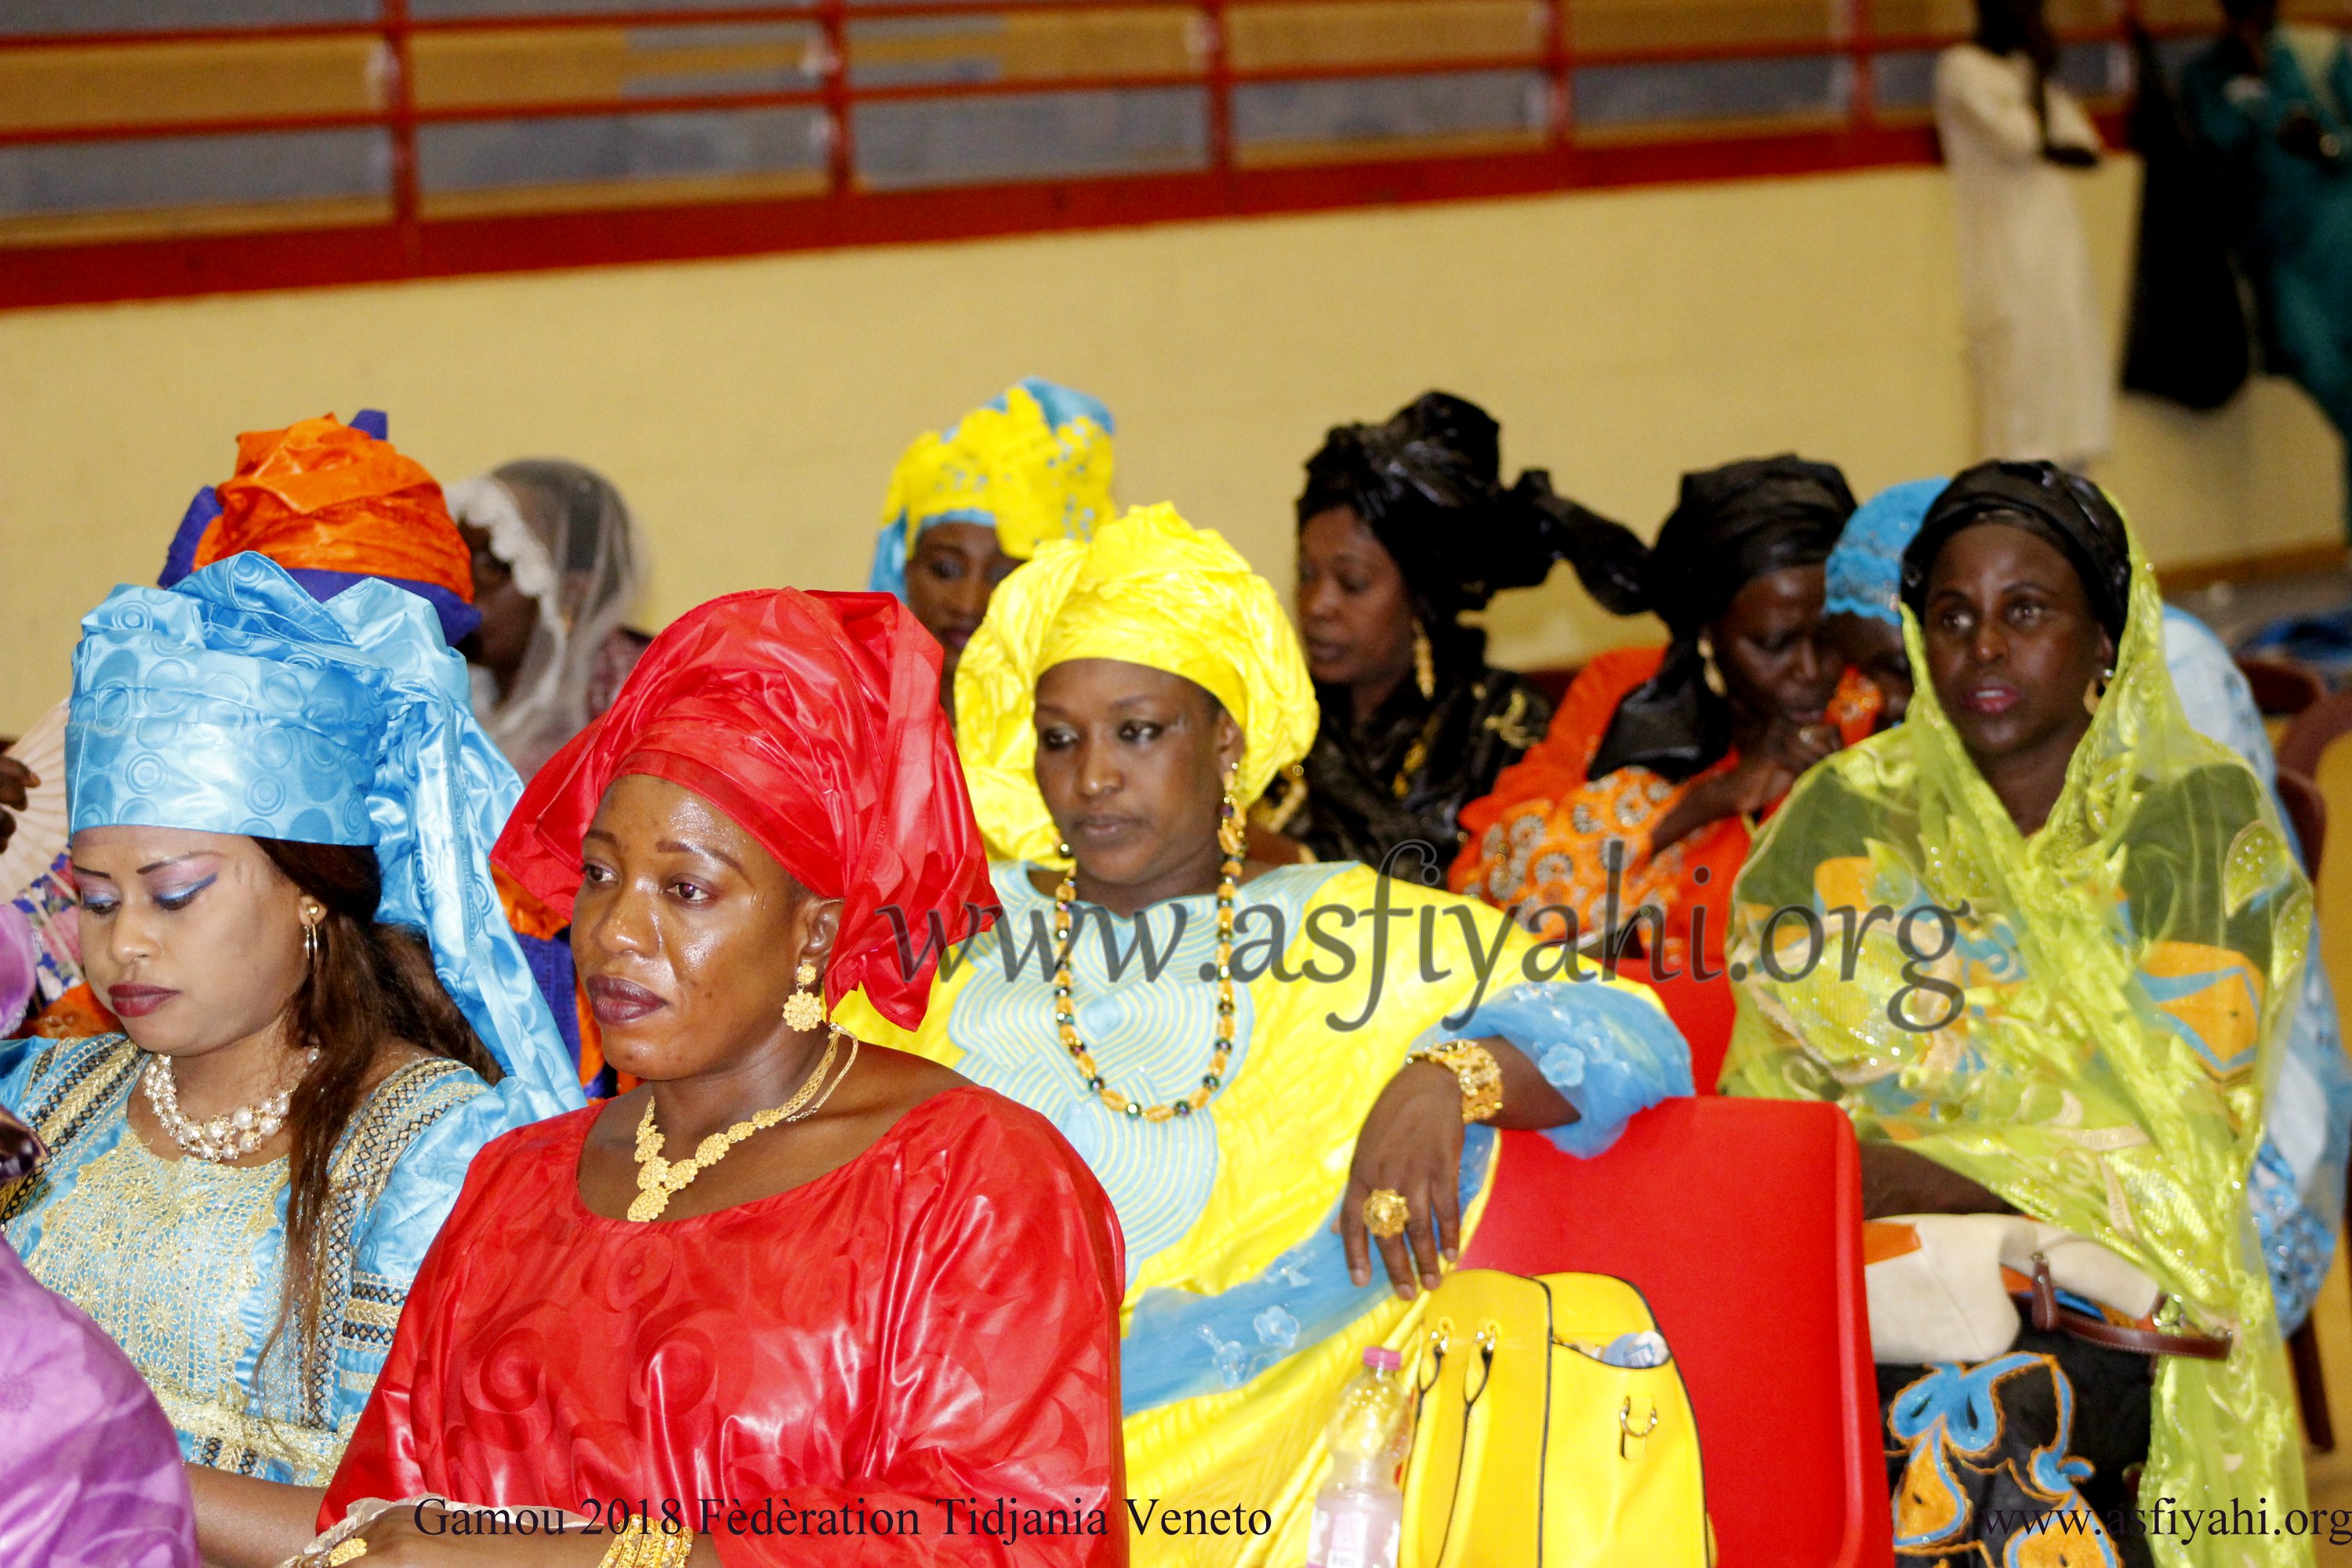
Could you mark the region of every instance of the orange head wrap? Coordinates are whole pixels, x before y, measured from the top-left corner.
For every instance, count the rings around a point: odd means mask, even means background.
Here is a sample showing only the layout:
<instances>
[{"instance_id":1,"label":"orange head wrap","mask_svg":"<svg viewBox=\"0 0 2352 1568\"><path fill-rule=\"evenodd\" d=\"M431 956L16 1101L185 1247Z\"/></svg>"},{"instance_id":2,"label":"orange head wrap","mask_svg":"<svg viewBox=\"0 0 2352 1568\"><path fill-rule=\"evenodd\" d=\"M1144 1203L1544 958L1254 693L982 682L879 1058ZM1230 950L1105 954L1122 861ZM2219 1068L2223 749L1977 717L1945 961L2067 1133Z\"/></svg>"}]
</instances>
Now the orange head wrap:
<instances>
[{"instance_id":1,"label":"orange head wrap","mask_svg":"<svg viewBox=\"0 0 2352 1568\"><path fill-rule=\"evenodd\" d=\"M350 426L327 416L301 421L282 430L241 433L235 475L197 497L168 561L161 586L230 555L249 551L265 554L285 567L321 599L364 577L382 578L433 602L453 643L474 626L471 553L448 512L440 488L430 473L381 437L380 416L362 415Z\"/></svg>"}]
</instances>

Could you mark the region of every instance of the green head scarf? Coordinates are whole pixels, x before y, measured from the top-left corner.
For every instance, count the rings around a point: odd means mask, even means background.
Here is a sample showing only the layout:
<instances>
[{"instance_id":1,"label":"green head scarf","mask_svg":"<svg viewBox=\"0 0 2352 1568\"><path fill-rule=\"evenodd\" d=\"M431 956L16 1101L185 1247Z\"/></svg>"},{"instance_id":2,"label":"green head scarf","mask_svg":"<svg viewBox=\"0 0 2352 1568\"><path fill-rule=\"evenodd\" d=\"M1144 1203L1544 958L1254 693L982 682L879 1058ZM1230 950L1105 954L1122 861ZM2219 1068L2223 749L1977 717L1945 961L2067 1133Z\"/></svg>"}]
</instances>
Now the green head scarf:
<instances>
[{"instance_id":1,"label":"green head scarf","mask_svg":"<svg viewBox=\"0 0 2352 1568\"><path fill-rule=\"evenodd\" d=\"M2267 1498L2273 1519L2305 1502L2299 1445L2267 1278L2256 1247L2245 1187L2268 1090L2299 991L2312 900L2266 795L2243 761L2190 730L2165 670L2158 596L2145 559L2128 538L2128 605L2115 671L2044 827L2024 837L1972 763L1929 682L1921 681L1905 724L1820 763L1802 779L1759 837L1737 885L1730 955L1747 965L1722 1089L1728 1093L1839 1102L1864 1140L1894 1141L1978 1182L2028 1215L2102 1242L2159 1282L2181 1327L2235 1335L2226 1362L2159 1358L2141 1502L2199 1510ZM2170 1564L2308 1563L2307 1540L2153 1538L2158 1561ZM1905 633L1913 668L1928 669L1918 619L1906 608Z\"/></svg>"}]
</instances>

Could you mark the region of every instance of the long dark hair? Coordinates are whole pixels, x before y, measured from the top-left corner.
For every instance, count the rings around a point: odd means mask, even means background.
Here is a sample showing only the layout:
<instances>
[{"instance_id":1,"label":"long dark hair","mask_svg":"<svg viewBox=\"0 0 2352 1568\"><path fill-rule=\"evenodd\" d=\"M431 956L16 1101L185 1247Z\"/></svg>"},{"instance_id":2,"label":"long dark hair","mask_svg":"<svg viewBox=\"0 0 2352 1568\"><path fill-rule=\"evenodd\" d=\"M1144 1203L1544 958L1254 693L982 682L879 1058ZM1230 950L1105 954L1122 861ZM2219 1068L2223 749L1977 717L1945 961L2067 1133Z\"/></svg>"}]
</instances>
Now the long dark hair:
<instances>
[{"instance_id":1,"label":"long dark hair","mask_svg":"<svg viewBox=\"0 0 2352 1568\"><path fill-rule=\"evenodd\" d=\"M494 1082L500 1075L487 1049L435 974L430 951L419 931L376 921L382 889L378 862L372 848L258 838L255 841L276 868L328 911L320 924L317 957L289 1005L289 1043L320 1053L292 1095L287 1123L292 1134L283 1290L276 1335L293 1326L306 1346L316 1342L332 1152L363 1101L362 1090L384 1053L406 1046L462 1063Z\"/></svg>"}]
</instances>

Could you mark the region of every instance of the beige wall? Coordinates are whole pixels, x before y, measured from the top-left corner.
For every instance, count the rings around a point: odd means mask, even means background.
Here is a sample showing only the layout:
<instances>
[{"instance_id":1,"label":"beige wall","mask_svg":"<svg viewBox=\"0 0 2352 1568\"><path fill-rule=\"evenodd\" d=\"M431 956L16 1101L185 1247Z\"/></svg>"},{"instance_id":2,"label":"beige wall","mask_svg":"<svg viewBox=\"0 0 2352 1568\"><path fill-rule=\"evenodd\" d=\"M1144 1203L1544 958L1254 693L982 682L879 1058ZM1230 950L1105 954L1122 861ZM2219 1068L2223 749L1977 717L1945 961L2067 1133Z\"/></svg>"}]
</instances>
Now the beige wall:
<instances>
[{"instance_id":1,"label":"beige wall","mask_svg":"<svg viewBox=\"0 0 2352 1568\"><path fill-rule=\"evenodd\" d=\"M1330 422L1379 416L1430 384L1475 396L1504 422L1507 464L1549 466L1564 490L1647 531L1665 512L1681 468L1784 447L1843 462L1859 489L1950 468L1971 455L1948 199L1937 171L1910 170L940 246L0 315L0 733L22 727L61 692L77 616L120 578L149 579L188 494L230 468L234 433L330 410L388 407L398 444L448 479L520 455L569 455L607 470L636 506L657 564L643 617L653 624L712 594L753 584L861 586L886 475L901 444L1026 373L1059 378L1100 395L1118 416L1120 492L1131 502L1171 499L1286 583L1298 467ZM2207 558L2334 538L2340 504L2334 439L2298 393L2272 384L2203 418L2127 401L2118 451L2105 468L2159 562ZM1567 573L1495 608L1499 656L1528 663L1577 655L1626 631L1591 610ZM2112 300L2125 279L2137 171L2120 159L2084 186L2094 247Z\"/></svg>"}]
</instances>

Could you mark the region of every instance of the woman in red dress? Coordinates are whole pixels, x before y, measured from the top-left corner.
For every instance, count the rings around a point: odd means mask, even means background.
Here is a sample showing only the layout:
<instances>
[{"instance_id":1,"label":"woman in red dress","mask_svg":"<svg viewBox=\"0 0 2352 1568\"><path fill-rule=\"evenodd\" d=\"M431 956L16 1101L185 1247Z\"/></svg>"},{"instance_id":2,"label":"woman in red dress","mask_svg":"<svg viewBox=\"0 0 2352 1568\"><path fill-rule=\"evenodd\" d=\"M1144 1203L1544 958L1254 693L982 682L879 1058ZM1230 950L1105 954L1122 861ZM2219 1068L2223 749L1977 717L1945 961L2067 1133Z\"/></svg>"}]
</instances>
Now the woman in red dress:
<instances>
[{"instance_id":1,"label":"woman in red dress","mask_svg":"<svg viewBox=\"0 0 2352 1568\"><path fill-rule=\"evenodd\" d=\"M992 902L982 850L937 694L939 649L892 598L783 591L724 597L686 616L654 643L614 704L534 779L498 849L501 868L572 919L572 945L612 1059L646 1087L499 1140L483 1152L411 1295L384 1371L320 1511L323 1531L359 1500L436 1495L509 1510L501 1532L425 1506L389 1510L360 1532L370 1564L1123 1563L1126 1545L1116 1351L1124 1260L1111 1207L1085 1164L1043 1118L927 1061L846 1038L824 1025L826 1005L859 989L887 1017L919 1022L940 947ZM598 1521L598 1532L545 1533L557 1510ZM615 1538L611 1523L651 1514L649 1539Z\"/></svg>"}]
</instances>

